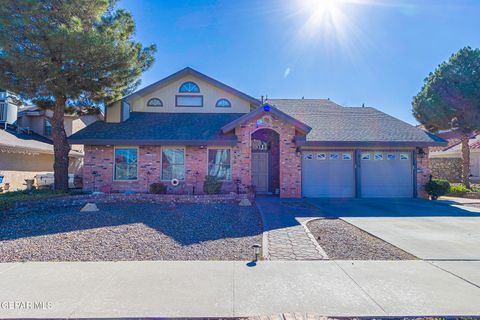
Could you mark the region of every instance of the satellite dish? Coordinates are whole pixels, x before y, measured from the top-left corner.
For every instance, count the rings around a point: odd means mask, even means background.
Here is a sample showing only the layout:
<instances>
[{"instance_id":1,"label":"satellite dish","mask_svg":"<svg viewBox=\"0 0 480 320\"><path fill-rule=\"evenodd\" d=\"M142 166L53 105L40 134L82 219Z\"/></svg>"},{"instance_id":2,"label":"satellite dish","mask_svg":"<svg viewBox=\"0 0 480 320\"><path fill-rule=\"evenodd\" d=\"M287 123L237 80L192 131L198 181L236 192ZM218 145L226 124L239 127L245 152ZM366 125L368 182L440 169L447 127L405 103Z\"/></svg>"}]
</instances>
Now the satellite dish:
<instances>
[{"instance_id":1,"label":"satellite dish","mask_svg":"<svg viewBox=\"0 0 480 320\"><path fill-rule=\"evenodd\" d=\"M172 186L178 186L179 184L179 180L177 179L172 179L171 182Z\"/></svg>"}]
</instances>

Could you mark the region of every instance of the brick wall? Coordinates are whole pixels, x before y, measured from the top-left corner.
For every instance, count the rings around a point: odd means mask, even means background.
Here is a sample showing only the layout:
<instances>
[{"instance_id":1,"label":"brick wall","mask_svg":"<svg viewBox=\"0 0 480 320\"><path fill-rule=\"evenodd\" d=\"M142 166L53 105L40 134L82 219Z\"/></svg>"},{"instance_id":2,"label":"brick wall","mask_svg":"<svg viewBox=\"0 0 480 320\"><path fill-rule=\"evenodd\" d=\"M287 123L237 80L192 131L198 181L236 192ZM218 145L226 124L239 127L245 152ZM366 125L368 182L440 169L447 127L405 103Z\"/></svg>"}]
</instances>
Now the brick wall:
<instances>
[{"instance_id":1,"label":"brick wall","mask_svg":"<svg viewBox=\"0 0 480 320\"><path fill-rule=\"evenodd\" d=\"M462 160L461 158L429 158L431 173L434 178L445 179L453 183L457 183L461 182Z\"/></svg>"},{"instance_id":2,"label":"brick wall","mask_svg":"<svg viewBox=\"0 0 480 320\"><path fill-rule=\"evenodd\" d=\"M417 197L420 198L428 199L428 196L424 188L425 184L429 181L431 172L429 166L428 149L424 149L425 154L416 153L417 171L416 175L417 183Z\"/></svg>"},{"instance_id":3,"label":"brick wall","mask_svg":"<svg viewBox=\"0 0 480 320\"><path fill-rule=\"evenodd\" d=\"M268 114L272 121L258 127L255 119L236 129L236 133L239 141L232 149L232 182L225 182L223 186L223 192L236 191L235 180L240 179L241 183L240 192L247 192L251 184L251 134L261 128L268 128L276 131L279 135L279 159L280 165L279 180L281 197L301 197L301 158L296 152L296 147L293 141L295 136L295 127L284 122ZM96 146L86 145L85 149L84 168L84 191L101 191L105 192L116 191L129 191L146 192L151 183L160 182L161 172L161 146L139 146L138 171L138 179L134 181L113 181L114 148L110 146ZM185 159L185 180L178 188L169 187L172 193L192 193L194 186L196 195L203 193L203 184L204 178L207 174L208 160L208 152L206 147L187 147Z\"/></svg>"},{"instance_id":4,"label":"brick wall","mask_svg":"<svg viewBox=\"0 0 480 320\"><path fill-rule=\"evenodd\" d=\"M147 192L150 184L158 182L161 182L161 146L141 146L138 148L139 152L138 165L138 179L134 181L113 181L114 148L110 146L85 146L83 189L86 191L121 192L126 191ZM162 181L169 186L169 193L186 194L192 194L195 187L195 194L203 194L203 185L204 179L207 174L208 158L208 152L206 147L187 147L185 155L185 181L182 181L178 187L172 187L168 181ZM232 182L224 182L223 187L223 192L227 193L231 191L236 191L236 185Z\"/></svg>"},{"instance_id":5,"label":"brick wall","mask_svg":"<svg viewBox=\"0 0 480 320\"><path fill-rule=\"evenodd\" d=\"M279 150L280 166L279 178L280 182L280 197L297 198L301 197L301 158L296 152L296 147L293 141L296 133L295 127L282 121L274 116L269 114L271 121L265 121L259 126L255 118L241 126L236 128L235 132L239 141L234 149L233 156L233 175L234 179L240 179L244 188L251 184L251 136L257 129L267 128L275 130L279 135L280 152Z\"/></svg>"}]
</instances>

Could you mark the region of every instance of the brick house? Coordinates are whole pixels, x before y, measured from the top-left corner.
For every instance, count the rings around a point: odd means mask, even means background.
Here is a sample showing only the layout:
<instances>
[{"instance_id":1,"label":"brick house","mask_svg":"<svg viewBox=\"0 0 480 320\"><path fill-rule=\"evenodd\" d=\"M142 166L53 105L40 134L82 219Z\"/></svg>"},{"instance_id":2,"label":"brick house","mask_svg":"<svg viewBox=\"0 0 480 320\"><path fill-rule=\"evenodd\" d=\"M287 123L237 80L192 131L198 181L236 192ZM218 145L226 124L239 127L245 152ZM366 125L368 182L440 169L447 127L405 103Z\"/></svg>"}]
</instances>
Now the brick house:
<instances>
[{"instance_id":1,"label":"brick house","mask_svg":"<svg viewBox=\"0 0 480 320\"><path fill-rule=\"evenodd\" d=\"M190 68L185 68L106 107L105 120L96 122L70 137L71 144L84 144L84 190L89 191L129 191L146 192L152 182L162 182L170 186L172 192L201 193L205 176L210 175L222 179L224 192L239 190L244 192L253 186L257 193L277 194L283 197L411 197L424 196L423 187L430 174L428 167L428 147L445 144L443 140L372 108L349 108L340 106L327 99L271 99L261 101Z\"/></svg>"}]
</instances>

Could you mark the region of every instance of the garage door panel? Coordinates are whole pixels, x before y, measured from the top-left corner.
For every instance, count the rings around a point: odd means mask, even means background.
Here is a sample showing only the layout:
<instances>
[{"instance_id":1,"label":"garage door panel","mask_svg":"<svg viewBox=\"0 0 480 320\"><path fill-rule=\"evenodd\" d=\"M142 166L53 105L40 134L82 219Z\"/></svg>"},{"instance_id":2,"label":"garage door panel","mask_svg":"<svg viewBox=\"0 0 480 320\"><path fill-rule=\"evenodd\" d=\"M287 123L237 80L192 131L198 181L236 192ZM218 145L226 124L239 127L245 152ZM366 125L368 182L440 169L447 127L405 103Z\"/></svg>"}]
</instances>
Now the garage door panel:
<instances>
[{"instance_id":1,"label":"garage door panel","mask_svg":"<svg viewBox=\"0 0 480 320\"><path fill-rule=\"evenodd\" d=\"M303 196L310 197L353 197L355 192L354 183L354 171L353 152L346 152L323 151L321 152L304 152L302 155L302 188Z\"/></svg>"},{"instance_id":2,"label":"garage door panel","mask_svg":"<svg viewBox=\"0 0 480 320\"><path fill-rule=\"evenodd\" d=\"M413 197L413 179L412 156L411 152L375 151L370 152L361 152L361 164L360 168L361 174L361 197Z\"/></svg>"}]
</instances>

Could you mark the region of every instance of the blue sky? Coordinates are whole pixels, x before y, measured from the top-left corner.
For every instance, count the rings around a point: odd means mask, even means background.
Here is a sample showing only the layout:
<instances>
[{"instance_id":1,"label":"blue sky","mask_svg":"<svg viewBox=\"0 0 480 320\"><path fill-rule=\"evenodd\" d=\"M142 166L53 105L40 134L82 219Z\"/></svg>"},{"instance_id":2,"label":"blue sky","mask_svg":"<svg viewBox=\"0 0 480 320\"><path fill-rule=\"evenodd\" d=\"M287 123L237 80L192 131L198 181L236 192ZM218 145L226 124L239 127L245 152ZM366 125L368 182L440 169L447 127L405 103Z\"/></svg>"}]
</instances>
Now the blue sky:
<instances>
[{"instance_id":1,"label":"blue sky","mask_svg":"<svg viewBox=\"0 0 480 320\"><path fill-rule=\"evenodd\" d=\"M185 67L189 66L255 97L263 95L274 98L328 98L345 106L360 106L364 103L411 123L417 123L411 114L411 100L421 87L424 78L439 64L463 46L480 47L480 0L401 0L397 1L381 0L189 0L121 0L118 6L132 12L137 26L135 38L144 44L156 43L158 50L154 66L143 75L141 88ZM326 7L321 1L329 2Z\"/></svg>"}]
</instances>

